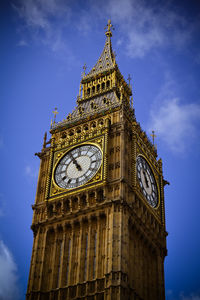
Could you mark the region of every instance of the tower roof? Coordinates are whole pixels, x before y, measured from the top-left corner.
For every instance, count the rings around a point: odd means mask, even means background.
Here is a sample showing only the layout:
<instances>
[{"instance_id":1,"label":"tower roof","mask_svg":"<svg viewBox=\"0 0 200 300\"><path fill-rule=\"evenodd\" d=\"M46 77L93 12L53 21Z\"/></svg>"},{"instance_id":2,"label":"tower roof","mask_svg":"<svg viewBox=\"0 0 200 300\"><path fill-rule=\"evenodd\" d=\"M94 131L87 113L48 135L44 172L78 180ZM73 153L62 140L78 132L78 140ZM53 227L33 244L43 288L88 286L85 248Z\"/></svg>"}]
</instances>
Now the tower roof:
<instances>
[{"instance_id":1,"label":"tower roof","mask_svg":"<svg viewBox=\"0 0 200 300\"><path fill-rule=\"evenodd\" d=\"M130 97L132 94L130 83L130 75L129 78L129 84L127 84L119 70L119 69L115 60L115 54L113 53L111 41L112 33L111 29L114 29L109 19L108 21L105 34L106 38L105 44L102 52L97 62L87 75L85 72L86 67L84 64L84 71L80 85L79 94L77 98L77 105L73 111L73 112L68 115L66 119L61 122L52 124L52 129L71 124L90 117L95 116L99 114L104 114L114 109L114 110L121 106L122 103L124 103L128 106L132 103ZM135 119L134 112L131 108L131 114Z\"/></svg>"},{"instance_id":2,"label":"tower roof","mask_svg":"<svg viewBox=\"0 0 200 300\"><path fill-rule=\"evenodd\" d=\"M114 68L116 63L115 60L115 54L113 53L111 40L112 34L111 28L112 29L114 29L112 24L110 20L108 20L107 29L106 34L105 32L106 38L106 40L104 48L97 62L90 72L87 75L83 76L83 80L91 77L99 73L104 72L110 70Z\"/></svg>"}]
</instances>

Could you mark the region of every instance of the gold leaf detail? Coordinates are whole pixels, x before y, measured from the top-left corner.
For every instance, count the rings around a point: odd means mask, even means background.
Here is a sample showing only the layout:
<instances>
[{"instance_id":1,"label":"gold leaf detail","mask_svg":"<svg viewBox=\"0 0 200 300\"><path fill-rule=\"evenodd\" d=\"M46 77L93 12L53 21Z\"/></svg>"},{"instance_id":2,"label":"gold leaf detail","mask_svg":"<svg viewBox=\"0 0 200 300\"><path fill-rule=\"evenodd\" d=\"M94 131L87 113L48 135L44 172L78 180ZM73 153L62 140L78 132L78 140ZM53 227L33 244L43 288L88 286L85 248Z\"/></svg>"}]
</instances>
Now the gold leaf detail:
<instances>
[{"instance_id":1,"label":"gold leaf detail","mask_svg":"<svg viewBox=\"0 0 200 300\"><path fill-rule=\"evenodd\" d=\"M96 180L99 180L100 179L100 175L98 173L95 177Z\"/></svg>"}]
</instances>

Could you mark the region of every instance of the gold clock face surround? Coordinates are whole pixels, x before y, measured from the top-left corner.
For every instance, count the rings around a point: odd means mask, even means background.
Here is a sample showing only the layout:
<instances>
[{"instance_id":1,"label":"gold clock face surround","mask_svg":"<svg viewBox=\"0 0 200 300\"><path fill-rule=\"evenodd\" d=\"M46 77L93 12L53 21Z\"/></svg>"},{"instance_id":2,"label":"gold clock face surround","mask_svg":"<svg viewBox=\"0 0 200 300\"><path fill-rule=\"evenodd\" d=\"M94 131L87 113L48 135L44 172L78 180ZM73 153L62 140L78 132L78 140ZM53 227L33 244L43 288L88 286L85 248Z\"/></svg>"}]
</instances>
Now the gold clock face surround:
<instances>
[{"instance_id":1,"label":"gold clock face surround","mask_svg":"<svg viewBox=\"0 0 200 300\"><path fill-rule=\"evenodd\" d=\"M141 190L144 196L151 207L156 208L158 205L158 201L159 197L158 193L158 189L155 177L151 168L146 160L142 155L138 155L136 163L136 170L137 176Z\"/></svg>"},{"instance_id":2,"label":"gold clock face surround","mask_svg":"<svg viewBox=\"0 0 200 300\"><path fill-rule=\"evenodd\" d=\"M54 180L56 184L61 188L66 189L70 189L77 188L85 184L93 178L98 171L102 163L102 151L97 145L88 143L89 144L82 144L71 149L64 154L57 164L55 168L54 175Z\"/></svg>"}]
</instances>

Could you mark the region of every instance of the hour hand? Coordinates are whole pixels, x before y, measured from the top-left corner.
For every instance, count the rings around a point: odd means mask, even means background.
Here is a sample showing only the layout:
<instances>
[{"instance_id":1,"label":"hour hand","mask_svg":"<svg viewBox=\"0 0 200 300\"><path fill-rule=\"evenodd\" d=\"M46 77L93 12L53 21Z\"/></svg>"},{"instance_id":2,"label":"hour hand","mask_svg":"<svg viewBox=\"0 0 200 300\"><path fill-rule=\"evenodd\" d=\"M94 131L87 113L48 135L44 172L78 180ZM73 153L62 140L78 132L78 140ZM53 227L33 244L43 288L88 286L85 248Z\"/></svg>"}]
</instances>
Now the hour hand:
<instances>
[{"instance_id":1,"label":"hour hand","mask_svg":"<svg viewBox=\"0 0 200 300\"><path fill-rule=\"evenodd\" d=\"M77 169L80 171L83 169L81 167L73 156L71 156L72 158L73 164L75 164Z\"/></svg>"},{"instance_id":2,"label":"hour hand","mask_svg":"<svg viewBox=\"0 0 200 300\"><path fill-rule=\"evenodd\" d=\"M80 171L82 170L81 166L77 163L77 160L75 164L79 172Z\"/></svg>"}]
</instances>

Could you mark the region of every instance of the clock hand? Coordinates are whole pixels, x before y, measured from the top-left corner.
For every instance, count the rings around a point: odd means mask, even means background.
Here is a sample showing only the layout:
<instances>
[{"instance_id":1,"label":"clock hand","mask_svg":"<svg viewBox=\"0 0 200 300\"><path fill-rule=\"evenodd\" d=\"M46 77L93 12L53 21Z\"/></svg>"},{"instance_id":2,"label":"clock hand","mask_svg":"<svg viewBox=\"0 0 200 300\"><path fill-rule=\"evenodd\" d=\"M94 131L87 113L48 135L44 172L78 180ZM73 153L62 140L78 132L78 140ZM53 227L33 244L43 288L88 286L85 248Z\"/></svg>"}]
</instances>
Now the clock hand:
<instances>
[{"instance_id":1,"label":"clock hand","mask_svg":"<svg viewBox=\"0 0 200 300\"><path fill-rule=\"evenodd\" d=\"M81 171L83 169L81 167L71 153L71 156L73 164L75 164L78 171Z\"/></svg>"},{"instance_id":2,"label":"clock hand","mask_svg":"<svg viewBox=\"0 0 200 300\"><path fill-rule=\"evenodd\" d=\"M148 180L146 174L146 173L143 169L143 173L145 180L146 186L148 189L149 185Z\"/></svg>"},{"instance_id":3,"label":"clock hand","mask_svg":"<svg viewBox=\"0 0 200 300\"><path fill-rule=\"evenodd\" d=\"M77 163L77 160L75 164L79 172L80 171L82 170L81 166Z\"/></svg>"},{"instance_id":4,"label":"clock hand","mask_svg":"<svg viewBox=\"0 0 200 300\"><path fill-rule=\"evenodd\" d=\"M77 171L80 171L83 169L81 167L76 160L75 158L73 161L73 163L77 166L75 167L79 170Z\"/></svg>"}]
</instances>

